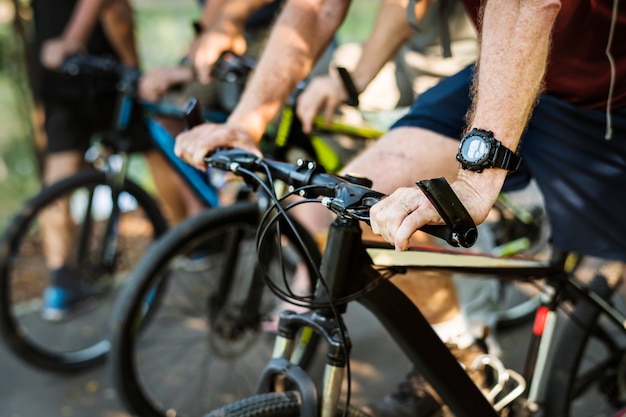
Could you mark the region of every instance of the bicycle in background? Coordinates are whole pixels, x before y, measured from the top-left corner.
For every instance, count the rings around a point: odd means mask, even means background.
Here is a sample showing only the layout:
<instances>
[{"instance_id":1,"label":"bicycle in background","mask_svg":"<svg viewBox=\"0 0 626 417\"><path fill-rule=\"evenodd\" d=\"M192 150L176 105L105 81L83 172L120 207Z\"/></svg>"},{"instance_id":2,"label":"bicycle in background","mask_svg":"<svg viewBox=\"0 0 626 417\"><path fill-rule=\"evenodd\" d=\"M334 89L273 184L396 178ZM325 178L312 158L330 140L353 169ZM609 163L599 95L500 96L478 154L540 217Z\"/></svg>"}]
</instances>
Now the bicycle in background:
<instances>
[{"instance_id":1,"label":"bicycle in background","mask_svg":"<svg viewBox=\"0 0 626 417\"><path fill-rule=\"evenodd\" d=\"M139 101L137 93L140 74L138 70L125 67L113 60L83 55L70 57L62 66L62 71L72 74L87 72L106 77L118 77L118 109L110 131L100 133L93 138L93 143L84 156L90 167L43 189L28 201L13 218L3 236L0 245L0 332L11 351L27 363L49 370L65 372L84 369L102 362L110 349L108 339L108 314L112 301L129 272L143 255L150 244L169 227L159 204L145 186L130 177L129 170L135 138L129 130L131 114L142 111L151 142L165 157L207 207L216 207L219 203L218 190L208 182L205 175L177 158L173 152L174 140L152 117L157 116L184 119L193 124L205 120L195 100L183 107ZM42 296L48 283L49 271L46 265L44 242L41 229L42 214L55 209L69 210L71 224L67 225L71 244L70 263L81 273L81 282L93 293L82 312L71 319L52 323L42 318ZM217 112L203 114L211 120L222 121L226 115Z\"/></svg>"}]
</instances>

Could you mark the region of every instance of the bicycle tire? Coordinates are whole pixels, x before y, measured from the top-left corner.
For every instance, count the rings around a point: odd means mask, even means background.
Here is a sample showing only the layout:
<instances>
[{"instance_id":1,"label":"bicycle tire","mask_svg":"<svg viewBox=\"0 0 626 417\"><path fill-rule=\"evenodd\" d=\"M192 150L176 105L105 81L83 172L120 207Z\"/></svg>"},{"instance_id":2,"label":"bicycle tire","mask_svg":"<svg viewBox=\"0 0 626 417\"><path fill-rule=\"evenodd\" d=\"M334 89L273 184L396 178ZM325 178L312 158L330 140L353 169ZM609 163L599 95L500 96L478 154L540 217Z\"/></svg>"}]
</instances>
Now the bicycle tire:
<instances>
[{"instance_id":1,"label":"bicycle tire","mask_svg":"<svg viewBox=\"0 0 626 417\"><path fill-rule=\"evenodd\" d=\"M545 212L541 205L527 209L527 215L531 217L531 222L520 220L515 213L519 209L511 208L502 202L495 205L494 209L498 214L499 221L491 225L491 232L494 238L494 242L499 248L496 253L511 255L521 255L531 257L547 252L549 247L548 243L550 239L550 229ZM529 322L534 318L536 310L542 303L542 295L536 292L530 293L521 290L513 282L500 282L499 305L494 307L493 316L495 327L499 329L509 329ZM505 210L510 210L514 217L504 215Z\"/></svg>"},{"instance_id":2,"label":"bicycle tire","mask_svg":"<svg viewBox=\"0 0 626 417\"><path fill-rule=\"evenodd\" d=\"M626 392L625 379L626 354L623 337L620 343L616 337L617 333L611 330L612 323L602 320L599 308L587 302L577 302L570 316L562 329L558 341L555 346L546 378L547 384L545 399L545 415L559 417L594 415L608 415L614 408L624 405ZM614 291L602 277L596 277L588 287L605 299L609 299ZM598 410L598 397L605 395L604 410ZM586 408L586 404L594 404L593 409Z\"/></svg>"},{"instance_id":3,"label":"bicycle tire","mask_svg":"<svg viewBox=\"0 0 626 417\"><path fill-rule=\"evenodd\" d=\"M300 417L301 404L298 393L292 391L278 393L276 392L261 394L246 398L227 405L208 414L204 417ZM350 406L346 412L345 415L351 417L370 417L370 415L363 410ZM337 412L337 417L344 415L344 407L341 403Z\"/></svg>"},{"instance_id":4,"label":"bicycle tire","mask_svg":"<svg viewBox=\"0 0 626 417\"><path fill-rule=\"evenodd\" d=\"M540 293L530 295L522 292L512 283L506 282L502 291L501 297L502 306L497 306L493 312L495 319L495 324L496 328L501 330L513 328L520 325L528 323L534 318L537 308L541 306L542 302L542 297Z\"/></svg>"},{"instance_id":5,"label":"bicycle tire","mask_svg":"<svg viewBox=\"0 0 626 417\"><path fill-rule=\"evenodd\" d=\"M16 356L30 364L49 371L66 372L79 371L102 363L109 351L108 332L108 309L123 277L142 255L144 248L167 229L167 224L156 202L142 187L127 179L122 186L123 192L117 202L126 201L125 207L116 224L115 251L110 264L103 267L98 237L105 235L103 231L112 211L103 209L105 201L113 205L106 173L88 169L45 188L29 200L13 218L0 243L0 331L7 345ZM42 319L39 313L42 293L48 283L49 273L43 254L40 225L40 216L45 209L63 204L66 200L71 210L76 232L89 226L89 244L77 250L78 245L72 243L72 262L80 266L81 278L93 284L98 283L103 292L92 309L66 321L50 323ZM86 218L89 196L94 196L98 203ZM78 211L83 219L90 221L78 222Z\"/></svg>"},{"instance_id":6,"label":"bicycle tire","mask_svg":"<svg viewBox=\"0 0 626 417\"><path fill-rule=\"evenodd\" d=\"M113 319L112 352L109 364L115 386L123 402L132 413L146 417L199 415L203 412L254 393L253 381L255 376L259 376L270 357L273 334L261 331L261 316L269 314L273 306L271 302L252 312L251 321L240 328L221 330L211 315L210 293L220 284L210 281L220 274L220 259L224 264L226 255L220 252L229 233L242 233L237 248L245 252L236 261L243 272L250 261L256 262L254 239L259 220L259 209L256 202L242 202L227 207L211 209L189 219L172 229L150 248L129 279L118 299ZM212 252L207 257L209 263L205 271L190 271L185 269L191 255L209 247ZM318 263L320 255L317 246L309 235L299 229L298 234L304 238L304 243ZM312 338L301 358L300 364L305 367L316 349L317 338ZM282 232L291 239L291 231L284 227ZM234 282L242 282L240 276L233 272ZM233 314L241 310L241 306L232 305ZM210 242L216 241L222 246L218 250ZM150 316L146 316L146 305L150 305ZM155 287L162 290L158 296L154 291ZM270 300L278 299L270 293ZM184 356L184 363L177 361ZM309 277L314 276L309 269Z\"/></svg>"}]
</instances>

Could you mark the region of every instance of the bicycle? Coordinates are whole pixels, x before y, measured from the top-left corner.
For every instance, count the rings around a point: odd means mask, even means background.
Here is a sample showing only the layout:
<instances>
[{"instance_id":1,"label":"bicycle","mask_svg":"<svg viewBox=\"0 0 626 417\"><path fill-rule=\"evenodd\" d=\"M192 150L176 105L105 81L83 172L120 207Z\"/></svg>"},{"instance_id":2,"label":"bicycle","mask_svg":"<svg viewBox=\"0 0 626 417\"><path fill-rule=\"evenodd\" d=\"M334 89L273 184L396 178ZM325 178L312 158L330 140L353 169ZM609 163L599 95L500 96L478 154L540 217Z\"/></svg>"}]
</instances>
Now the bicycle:
<instances>
[{"instance_id":1,"label":"bicycle","mask_svg":"<svg viewBox=\"0 0 626 417\"><path fill-rule=\"evenodd\" d=\"M302 314L287 310L281 312L273 357L258 378L257 395L231 403L206 416L365 416L363 411L350 407L350 338L342 317L349 304L355 301L367 308L383 325L394 341L433 386L455 416L537 415L556 416L574 416L584 394L598 395L590 391L599 386L610 407L624 406L623 371L626 348L625 316L608 300L621 281L622 265L618 262L607 262L596 269L588 286L574 276L577 255L555 252L549 261L537 261L520 258L502 258L470 252L428 248L413 248L406 252L396 253L389 245L362 240L360 222L367 222L370 207L384 195L370 189L367 181L327 174L315 163L302 161L295 165L267 160L240 150L217 152L206 159L208 166L234 172L269 193L274 181L283 181L308 202L320 203L336 214L322 259L314 298L305 299L277 289L277 296L312 309ZM435 271L440 270L493 275L503 280L542 282L547 302L538 310L523 375L505 368L496 358L484 356L475 366L493 368L495 382L488 394L482 394L437 336L416 307L387 279L408 269ZM476 227L442 178L417 183L448 222L447 226L425 226L422 230L445 240L452 246L470 247L476 239ZM303 329L313 329L327 344L324 379L321 387L317 386L307 372L289 359L296 347L307 343L299 336ZM271 242L268 237L278 222L284 228L282 218L291 206L282 207L281 200L275 199L257 233L258 251ZM556 331L557 313L567 313L567 319L558 339ZM599 362L589 363L587 353L604 355ZM344 374L347 380L347 393L342 392ZM221 210L211 213L218 219Z\"/></svg>"},{"instance_id":2,"label":"bicycle","mask_svg":"<svg viewBox=\"0 0 626 417\"><path fill-rule=\"evenodd\" d=\"M193 277L184 277L178 269L179 260L198 251L205 241L221 240L220 225L237 221L251 225L264 210L266 198L261 198L258 207L240 211L236 206L226 213L218 214L204 213L199 217L182 224L165 235L151 248L133 271L119 299L113 320L111 370L119 394L128 409L139 416L163 417L175 412L179 415L194 415L203 407L212 407L252 393L250 386L238 387L233 391L224 390L226 380L239 377L242 365L249 366L245 374L261 370L270 349L260 343L252 347L246 345L243 335L258 332L270 315L268 309L258 310L259 296L256 292L233 293L240 287L249 288L249 283L226 284L221 277L216 284L199 273ZM291 151L296 150L298 155L306 155L333 172L341 166L341 159L333 148L319 135L340 133L357 140L376 139L383 133L376 129L337 122L327 126L321 117L315 120L314 138L304 134L295 115L295 101L292 97L283 110L279 121L261 144L264 153L278 160L292 160ZM164 307L155 309L156 313L150 325L138 332L138 324L144 315L143 306L151 296L152 288L158 285L165 277L186 280L188 288L185 294L178 294L177 305L187 304L198 308L175 309L165 300ZM220 71L227 73L235 80L250 69L231 55L219 63ZM185 396L175 389L177 381L186 380L193 378L194 393ZM233 350L238 353L226 357L224 349L214 344L214 339L223 340L223 345L240 343ZM258 358L250 364L242 346L255 350ZM299 362L304 368L309 361L313 348L306 350ZM179 339L185 334L199 336L194 340L185 339L187 343L183 349ZM170 365L183 354L187 359L184 367ZM221 375L219 384L211 380L211 375ZM228 303L228 297L238 297L239 303ZM209 291L217 291L221 297L209 297ZM224 265L206 264L220 271ZM253 233L242 238L244 242L253 239ZM186 328L186 322L195 322L194 328ZM167 328L161 323L167 318ZM154 337L157 329L161 337ZM195 355L187 354L191 348Z\"/></svg>"},{"instance_id":3,"label":"bicycle","mask_svg":"<svg viewBox=\"0 0 626 417\"><path fill-rule=\"evenodd\" d=\"M64 373L78 371L103 363L110 350L107 314L128 273L143 255L148 245L167 230L168 224L155 198L142 186L128 176L128 167L133 149L133 137L128 130L131 114L136 111L142 112L153 146L161 152L192 189L206 207L219 206L218 190L208 180L205 174L184 163L173 152L174 138L151 117L161 116L185 119L191 126L204 120L223 121L226 115L221 112L201 112L196 100L190 100L181 108L168 104L139 101L137 95L140 72L108 59L81 55L68 58L61 69L70 74L89 72L108 77L119 77L118 87L119 95L118 111L111 130L98 135L85 155L91 167L44 189L29 200L13 218L0 243L0 331L9 348L19 358L42 369ZM63 322L49 323L40 317L41 296L46 286L49 274L44 257L40 224L41 214L52 207L65 204L71 208L72 231L75 238L71 261L81 273L81 280L99 291L89 310ZM152 296L159 296L162 289L156 288ZM149 317L149 303L144 314ZM241 224L232 226L241 229Z\"/></svg>"},{"instance_id":4,"label":"bicycle","mask_svg":"<svg viewBox=\"0 0 626 417\"><path fill-rule=\"evenodd\" d=\"M259 198L255 202L237 203L217 217L208 211L186 221L162 236L135 268L118 297L113 316L112 353L109 363L117 391L128 410L142 416L195 415L199 407L215 406L251 393L251 387L243 385L237 391L222 391L219 384L211 385L211 375L220 375L220 381L259 371L271 355L271 338L262 332L265 327L271 327L276 307L267 301L262 293L263 281L258 270L243 279L242 262L252 272L252 265L241 260L254 259L254 232L266 205L266 198ZM263 143L263 151L280 159L290 159L292 151L313 156L330 169L336 169L342 164L335 150L319 137L312 138L302 133L291 106L286 106L275 129L270 129ZM380 136L380 131L361 126L352 126L339 123L320 129L324 122L319 118L317 132L343 133L364 140ZM201 404L195 404L193 395L186 396L172 390L170 386L201 369L201 376L192 382L208 396ZM227 74L235 85L241 85L236 81L250 70L238 60L218 62L219 72ZM205 266L194 271L181 271L180 260L199 252L207 253ZM164 291L158 302L152 302L150 319L146 322L144 308L156 287L163 287ZM298 361L304 368L309 363L315 343L314 339L308 342L309 349L302 352ZM235 238L224 238L224 224L231 230L237 224L248 229ZM223 261L217 263L214 242L227 242ZM180 366L166 366L190 351L189 362ZM319 252L310 251L314 263L319 262ZM287 228L286 240L294 241L295 235ZM309 283L298 290L300 294L314 287ZM314 243L308 235L304 235L309 249ZM184 290L175 286L179 282L184 282ZM309 266L308 277L315 277ZM236 266L230 258L239 260ZM266 258L272 253L259 255ZM195 323L190 328L186 323Z\"/></svg>"}]
</instances>

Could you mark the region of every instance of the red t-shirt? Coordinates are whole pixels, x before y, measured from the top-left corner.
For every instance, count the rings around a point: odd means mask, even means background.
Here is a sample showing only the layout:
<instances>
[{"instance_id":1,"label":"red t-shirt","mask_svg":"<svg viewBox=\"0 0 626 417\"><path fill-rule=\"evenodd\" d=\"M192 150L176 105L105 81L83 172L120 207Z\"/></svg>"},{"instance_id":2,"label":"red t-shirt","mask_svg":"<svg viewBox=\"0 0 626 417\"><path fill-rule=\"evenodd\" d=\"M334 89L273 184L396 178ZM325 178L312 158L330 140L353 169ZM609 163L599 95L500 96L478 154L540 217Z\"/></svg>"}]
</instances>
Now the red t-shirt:
<instances>
[{"instance_id":1,"label":"red t-shirt","mask_svg":"<svg viewBox=\"0 0 626 417\"><path fill-rule=\"evenodd\" d=\"M573 104L588 108L605 109L608 98L611 72L609 59L605 52L608 44L612 15L613 0L564 0L554 26L551 51L545 81L546 92ZM626 2L620 2L612 39L611 52L616 68L612 105L614 109L626 106ZM480 0L463 0L471 17L475 23Z\"/></svg>"}]
</instances>

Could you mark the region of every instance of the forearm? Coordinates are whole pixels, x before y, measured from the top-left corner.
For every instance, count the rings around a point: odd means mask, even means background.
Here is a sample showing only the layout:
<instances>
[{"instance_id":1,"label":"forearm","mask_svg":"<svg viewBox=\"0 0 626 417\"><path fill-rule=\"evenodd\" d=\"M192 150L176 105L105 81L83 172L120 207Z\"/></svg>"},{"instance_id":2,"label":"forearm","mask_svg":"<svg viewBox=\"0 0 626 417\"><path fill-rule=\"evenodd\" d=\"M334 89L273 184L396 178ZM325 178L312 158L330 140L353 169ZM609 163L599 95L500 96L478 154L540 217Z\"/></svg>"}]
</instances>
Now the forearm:
<instances>
[{"instance_id":1,"label":"forearm","mask_svg":"<svg viewBox=\"0 0 626 417\"><path fill-rule=\"evenodd\" d=\"M75 6L72 16L66 26L62 36L64 40L70 41L75 44L85 45L94 28L102 10L107 0L80 0Z\"/></svg>"},{"instance_id":2,"label":"forearm","mask_svg":"<svg viewBox=\"0 0 626 417\"><path fill-rule=\"evenodd\" d=\"M493 0L489 0L484 13L479 64L478 80L475 86L471 123L475 127L489 128L498 139L511 148L516 148L541 88L547 64L552 27L560 6L559 0ZM517 2L517 7L512 6Z\"/></svg>"},{"instance_id":3,"label":"forearm","mask_svg":"<svg viewBox=\"0 0 626 417\"><path fill-rule=\"evenodd\" d=\"M358 92L363 92L389 59L393 57L404 43L410 38L413 32L406 17L406 8L409 0L383 0L380 6L373 29L363 46L361 55L351 74L352 79Z\"/></svg>"},{"instance_id":4,"label":"forearm","mask_svg":"<svg viewBox=\"0 0 626 417\"><path fill-rule=\"evenodd\" d=\"M252 77L247 86L239 104L230 117L228 123L244 127L256 140L260 139L267 125L276 115L278 111L298 82L306 77L333 37L338 27L342 23L351 0L292 0L287 3L273 29L264 52Z\"/></svg>"},{"instance_id":5,"label":"forearm","mask_svg":"<svg viewBox=\"0 0 626 417\"><path fill-rule=\"evenodd\" d=\"M469 128L477 128L491 130L496 138L510 149L516 149L541 88L547 64L552 26L560 8L559 0L488 0L482 22L481 45L478 68L477 82L474 87L473 107L469 119ZM460 170L459 177L471 184L478 194L497 193L496 185L501 185L506 177L506 171L498 169L491 169L478 173Z\"/></svg>"},{"instance_id":6,"label":"forearm","mask_svg":"<svg viewBox=\"0 0 626 417\"><path fill-rule=\"evenodd\" d=\"M228 24L243 25L248 17L255 11L264 5L274 0L207 0L202 12L201 23L204 28L208 28L217 23L222 24Z\"/></svg>"},{"instance_id":7,"label":"forearm","mask_svg":"<svg viewBox=\"0 0 626 417\"><path fill-rule=\"evenodd\" d=\"M128 66L135 67L139 67L139 59L136 44L134 23L132 10L128 0L111 0L102 12L101 17L102 26L110 43L120 58L121 62Z\"/></svg>"}]
</instances>

